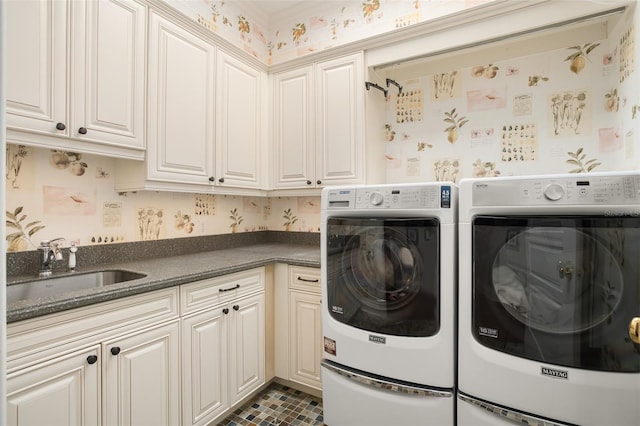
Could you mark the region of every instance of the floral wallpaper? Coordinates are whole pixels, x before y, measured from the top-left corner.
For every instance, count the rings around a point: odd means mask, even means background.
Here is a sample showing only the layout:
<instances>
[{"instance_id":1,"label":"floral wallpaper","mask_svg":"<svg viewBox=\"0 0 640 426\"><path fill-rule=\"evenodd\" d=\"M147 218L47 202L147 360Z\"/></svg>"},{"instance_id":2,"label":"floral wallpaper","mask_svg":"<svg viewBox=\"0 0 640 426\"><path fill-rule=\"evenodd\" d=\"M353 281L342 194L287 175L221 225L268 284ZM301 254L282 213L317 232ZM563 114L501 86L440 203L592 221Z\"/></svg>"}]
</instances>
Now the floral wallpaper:
<instances>
[{"instance_id":1,"label":"floral wallpaper","mask_svg":"<svg viewBox=\"0 0 640 426\"><path fill-rule=\"evenodd\" d=\"M449 180L457 182L464 177L636 170L640 168L640 118L637 114L640 103L640 82L635 65L638 53L635 23L640 20L639 11L611 30L609 38L531 55L522 56L487 64L470 64L465 68L433 74L434 62L427 62L404 79L396 78L397 69L388 70L383 76L399 84L401 91L390 85L387 97L377 91L365 95L384 98L387 120L379 125L380 139L386 141L385 158L388 182L438 181ZM441 59L438 70L444 66Z\"/></svg>"},{"instance_id":2,"label":"floral wallpaper","mask_svg":"<svg viewBox=\"0 0 640 426\"><path fill-rule=\"evenodd\" d=\"M309 54L431 20L485 4L495 0L384 0L308 1L305 5L305 16L296 17L294 20L274 23L261 22L251 10L247 10L242 1L216 0L165 0L174 8L197 21L201 25L225 39L235 44L249 54L269 65L277 64Z\"/></svg>"},{"instance_id":3,"label":"floral wallpaper","mask_svg":"<svg viewBox=\"0 0 640 426\"><path fill-rule=\"evenodd\" d=\"M301 232L319 232L320 212L320 197L251 197L145 191L120 195L114 189L115 160L111 158L8 144L6 148L6 229L8 251L34 250L42 240L64 237L66 247L73 241L78 245L103 244L266 230Z\"/></svg>"}]
</instances>

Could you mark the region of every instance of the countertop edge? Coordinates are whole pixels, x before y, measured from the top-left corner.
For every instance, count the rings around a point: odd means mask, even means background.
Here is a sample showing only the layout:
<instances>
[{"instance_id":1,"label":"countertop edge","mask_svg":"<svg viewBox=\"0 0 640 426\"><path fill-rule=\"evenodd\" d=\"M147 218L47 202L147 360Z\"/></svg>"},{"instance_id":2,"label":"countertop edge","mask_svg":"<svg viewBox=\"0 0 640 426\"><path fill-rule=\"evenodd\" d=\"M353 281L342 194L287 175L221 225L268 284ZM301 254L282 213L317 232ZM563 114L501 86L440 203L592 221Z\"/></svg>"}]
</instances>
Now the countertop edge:
<instances>
[{"instance_id":1,"label":"countertop edge","mask_svg":"<svg viewBox=\"0 0 640 426\"><path fill-rule=\"evenodd\" d=\"M171 287L228 274L279 263L316 268L320 267L320 247L313 246L272 243L221 250L134 262L106 264L92 270L121 269L145 273L146 278L106 286L98 289L80 290L53 297L38 299L22 300L7 304L7 324L126 297ZM88 269L80 272L92 272Z\"/></svg>"}]
</instances>

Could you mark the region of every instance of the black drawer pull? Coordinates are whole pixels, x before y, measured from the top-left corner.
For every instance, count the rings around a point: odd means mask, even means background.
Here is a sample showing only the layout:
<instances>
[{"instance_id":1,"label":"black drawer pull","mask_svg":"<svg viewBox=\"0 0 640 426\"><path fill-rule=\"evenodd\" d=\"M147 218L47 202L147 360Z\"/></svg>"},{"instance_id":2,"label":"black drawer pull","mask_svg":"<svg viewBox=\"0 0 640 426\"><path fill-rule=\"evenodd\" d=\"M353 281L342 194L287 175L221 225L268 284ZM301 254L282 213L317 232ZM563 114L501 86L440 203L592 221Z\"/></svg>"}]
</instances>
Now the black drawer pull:
<instances>
[{"instance_id":1,"label":"black drawer pull","mask_svg":"<svg viewBox=\"0 0 640 426\"><path fill-rule=\"evenodd\" d=\"M219 292L226 292L238 289L239 287L240 289L240 284L238 284L233 287L224 289L219 289Z\"/></svg>"},{"instance_id":2,"label":"black drawer pull","mask_svg":"<svg viewBox=\"0 0 640 426\"><path fill-rule=\"evenodd\" d=\"M240 309L239 305L234 305L233 308L233 310L238 311Z\"/></svg>"},{"instance_id":3,"label":"black drawer pull","mask_svg":"<svg viewBox=\"0 0 640 426\"><path fill-rule=\"evenodd\" d=\"M227 315L229 313L229 309L227 308L225 308L222 310L223 314Z\"/></svg>"},{"instance_id":4,"label":"black drawer pull","mask_svg":"<svg viewBox=\"0 0 640 426\"><path fill-rule=\"evenodd\" d=\"M87 363L91 365L96 363L98 359L99 358L95 355L91 355L87 357Z\"/></svg>"},{"instance_id":5,"label":"black drawer pull","mask_svg":"<svg viewBox=\"0 0 640 426\"><path fill-rule=\"evenodd\" d=\"M112 347L110 350L111 354L115 356L116 355L118 355L121 351L120 347L119 347L115 346L117 347Z\"/></svg>"},{"instance_id":6,"label":"black drawer pull","mask_svg":"<svg viewBox=\"0 0 640 426\"><path fill-rule=\"evenodd\" d=\"M312 283L318 283L319 281L319 279L307 279L300 277L296 278L300 281Z\"/></svg>"}]
</instances>

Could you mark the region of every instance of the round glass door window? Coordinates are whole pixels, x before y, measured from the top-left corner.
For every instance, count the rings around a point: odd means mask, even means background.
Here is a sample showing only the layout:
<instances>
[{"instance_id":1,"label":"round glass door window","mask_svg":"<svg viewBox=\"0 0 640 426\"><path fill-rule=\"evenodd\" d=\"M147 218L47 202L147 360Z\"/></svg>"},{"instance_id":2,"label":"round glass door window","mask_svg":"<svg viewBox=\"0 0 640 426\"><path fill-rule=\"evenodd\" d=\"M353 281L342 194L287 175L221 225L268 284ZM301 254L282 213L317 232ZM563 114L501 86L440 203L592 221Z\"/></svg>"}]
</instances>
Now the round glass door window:
<instances>
[{"instance_id":1,"label":"round glass door window","mask_svg":"<svg viewBox=\"0 0 640 426\"><path fill-rule=\"evenodd\" d=\"M620 302L623 291L623 277L618 261L609 249L593 237L581 231L572 228L552 227L538 227L528 229L510 237L495 257L492 269L493 288L503 307L516 319L528 327L550 333L573 333L589 329L608 319Z\"/></svg>"},{"instance_id":2,"label":"round glass door window","mask_svg":"<svg viewBox=\"0 0 640 426\"><path fill-rule=\"evenodd\" d=\"M342 256L343 270L348 271L347 287L350 293L361 303L370 308L387 311L401 308L411 303L416 296L421 291L423 267L419 251L413 243L408 240L404 234L391 228L379 227L367 227L356 233L349 240Z\"/></svg>"}]
</instances>

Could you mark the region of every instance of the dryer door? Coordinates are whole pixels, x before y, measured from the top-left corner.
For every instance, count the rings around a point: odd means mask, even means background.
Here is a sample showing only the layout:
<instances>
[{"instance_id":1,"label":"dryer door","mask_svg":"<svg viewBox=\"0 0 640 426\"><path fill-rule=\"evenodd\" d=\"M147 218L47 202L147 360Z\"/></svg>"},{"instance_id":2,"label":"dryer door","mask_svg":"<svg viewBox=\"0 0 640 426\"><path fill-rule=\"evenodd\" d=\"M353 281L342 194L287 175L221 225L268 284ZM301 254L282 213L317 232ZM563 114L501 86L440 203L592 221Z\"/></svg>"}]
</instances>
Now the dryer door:
<instances>
[{"instance_id":1,"label":"dryer door","mask_svg":"<svg viewBox=\"0 0 640 426\"><path fill-rule=\"evenodd\" d=\"M521 357L569 367L606 371L640 372L640 346L629 338L629 322L640 315L640 268L640 218L582 217L477 217L473 223L473 332L476 339L485 346Z\"/></svg>"},{"instance_id":2,"label":"dryer door","mask_svg":"<svg viewBox=\"0 0 640 426\"><path fill-rule=\"evenodd\" d=\"M327 220L327 292L329 313L336 321L361 329L378 333L401 336L424 337L435 335L440 328L439 287L439 221L435 219L346 218L345 218L334 217Z\"/></svg>"}]
</instances>

